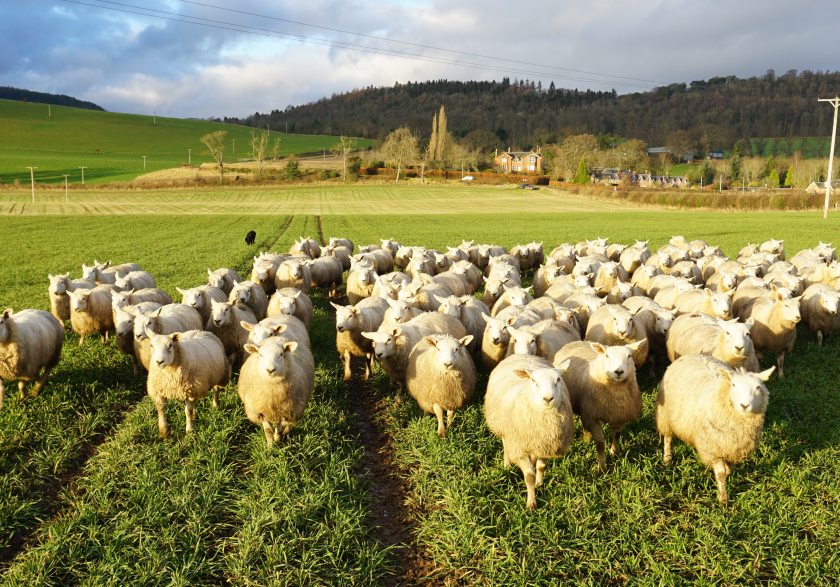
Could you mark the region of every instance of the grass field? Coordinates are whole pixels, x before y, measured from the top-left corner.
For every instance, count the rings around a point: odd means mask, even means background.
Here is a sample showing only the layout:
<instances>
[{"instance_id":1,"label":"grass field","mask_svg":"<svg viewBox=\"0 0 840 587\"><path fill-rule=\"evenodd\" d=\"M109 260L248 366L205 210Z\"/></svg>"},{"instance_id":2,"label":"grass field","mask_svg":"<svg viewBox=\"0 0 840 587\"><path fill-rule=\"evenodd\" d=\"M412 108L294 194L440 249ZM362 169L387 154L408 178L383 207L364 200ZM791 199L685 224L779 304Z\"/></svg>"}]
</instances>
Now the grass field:
<instances>
[{"instance_id":1,"label":"grass field","mask_svg":"<svg viewBox=\"0 0 840 587\"><path fill-rule=\"evenodd\" d=\"M27 185L30 180L28 166L36 166L36 181L40 183L64 183L64 173L72 184L81 184L81 166L86 166L84 173L86 184L130 180L144 173L144 154L148 172L187 164L190 157L193 165L211 161L206 148L200 141L201 135L218 130L228 131L225 158L229 162L251 157L250 140L252 128L195 119L181 119L96 111L51 105L52 118L48 117L48 105L5 100L0 100L0 184L18 181ZM271 132L271 140L280 139L280 155L314 152L329 148L337 142L337 137L319 135L301 135ZM359 139L360 146L367 146L371 141Z\"/></svg>"},{"instance_id":2,"label":"grass field","mask_svg":"<svg viewBox=\"0 0 840 587\"><path fill-rule=\"evenodd\" d=\"M186 438L181 407L170 405L173 438L159 442L152 403L114 344L91 339L80 350L75 335L68 335L61 362L43 396L22 401L10 393L0 418L0 582L11 585L107 584L358 585L396 584L404 575L434 584L484 584L488 585L741 583L830 584L840 575L840 481L838 477L840 346L836 338L820 349L804 331L786 365L787 379L768 383L771 397L762 445L730 476L731 507L717 505L713 477L684 444L675 446L675 466L664 469L651 412L657 379L642 376L645 412L623 437L619 457L608 460L608 473L598 474L593 445L577 438L569 457L551 462L536 512L525 512L521 473L501 466L501 445L483 425L481 381L473 405L459 413L446 440L437 439L432 417L421 414L411 398L395 403L379 371L369 385L344 385L334 351L334 328L327 300L316 294L312 339L317 361L316 392L305 416L286 443L267 451L260 429L246 421L232 383L217 410L199 402L196 433ZM782 237L789 251L833 239L840 227L836 214L824 222L817 213L704 213L622 208L581 198L489 188L420 189L367 186L284 190L73 194L72 208L32 208L15 216L27 193L1 192L0 306L47 308L47 272L78 271L94 258L139 262L169 292L203 282L207 267L230 266L247 274L255 249L285 250L299 235L348 236L359 245L386 237L433 247L457 244L463 238L509 245L537 239L549 249L558 243L602 236L618 242L648 238L656 248L674 234L707 239L733 255L745 242ZM378 526L391 505L380 496L385 479L370 467L372 458L384 458L403 492L395 498L408 520L396 541ZM372 422L385 441L378 456L360 430ZM247 248L241 239L250 228L257 230L257 247Z\"/></svg>"}]
</instances>

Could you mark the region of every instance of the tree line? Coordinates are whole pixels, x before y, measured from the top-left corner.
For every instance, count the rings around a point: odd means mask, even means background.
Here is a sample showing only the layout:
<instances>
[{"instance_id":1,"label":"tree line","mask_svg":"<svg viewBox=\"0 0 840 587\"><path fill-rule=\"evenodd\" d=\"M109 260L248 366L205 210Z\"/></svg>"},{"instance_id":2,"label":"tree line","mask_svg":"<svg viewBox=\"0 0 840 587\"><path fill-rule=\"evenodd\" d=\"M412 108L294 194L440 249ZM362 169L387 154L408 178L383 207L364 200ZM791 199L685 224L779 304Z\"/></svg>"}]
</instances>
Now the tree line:
<instances>
[{"instance_id":1,"label":"tree line","mask_svg":"<svg viewBox=\"0 0 840 587\"><path fill-rule=\"evenodd\" d=\"M0 99L14 100L18 101L48 104L103 111L103 108L94 103L77 99L66 95L38 92L11 87L4 86L0 88Z\"/></svg>"}]
</instances>

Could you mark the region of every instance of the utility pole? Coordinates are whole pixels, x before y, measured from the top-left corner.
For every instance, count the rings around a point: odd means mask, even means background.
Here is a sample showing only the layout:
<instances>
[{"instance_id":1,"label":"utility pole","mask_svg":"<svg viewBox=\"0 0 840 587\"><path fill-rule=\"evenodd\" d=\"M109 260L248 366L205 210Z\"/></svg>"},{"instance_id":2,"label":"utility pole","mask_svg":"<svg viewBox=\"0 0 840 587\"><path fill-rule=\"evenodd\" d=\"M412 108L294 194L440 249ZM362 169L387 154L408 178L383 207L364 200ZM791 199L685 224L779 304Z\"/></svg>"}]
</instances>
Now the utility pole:
<instances>
[{"instance_id":1,"label":"utility pole","mask_svg":"<svg viewBox=\"0 0 840 587\"><path fill-rule=\"evenodd\" d=\"M48 104L48 118L50 119L52 118L51 109L51 105Z\"/></svg>"},{"instance_id":2,"label":"utility pole","mask_svg":"<svg viewBox=\"0 0 840 587\"><path fill-rule=\"evenodd\" d=\"M64 174L65 182L65 203L69 202L68 187L68 174Z\"/></svg>"},{"instance_id":3,"label":"utility pole","mask_svg":"<svg viewBox=\"0 0 840 587\"><path fill-rule=\"evenodd\" d=\"M191 148L188 148L188 165L192 166L191 165Z\"/></svg>"},{"instance_id":4,"label":"utility pole","mask_svg":"<svg viewBox=\"0 0 840 587\"><path fill-rule=\"evenodd\" d=\"M232 140L232 154L235 154L235 143L236 139L234 137Z\"/></svg>"},{"instance_id":5,"label":"utility pole","mask_svg":"<svg viewBox=\"0 0 840 587\"><path fill-rule=\"evenodd\" d=\"M146 162L147 156L143 155L145 156L142 156L143 160L143 170L146 171Z\"/></svg>"},{"instance_id":6,"label":"utility pole","mask_svg":"<svg viewBox=\"0 0 840 587\"><path fill-rule=\"evenodd\" d=\"M79 166L79 167L81 170L81 181L82 185L85 185L84 174L84 169L88 168L86 167L88 166Z\"/></svg>"},{"instance_id":7,"label":"utility pole","mask_svg":"<svg viewBox=\"0 0 840 587\"><path fill-rule=\"evenodd\" d=\"M835 96L833 99L818 99L819 102L829 102L834 108L834 112L832 136L829 157L828 172L826 184L826 188L823 217L827 220L830 195L832 187L832 182L833 162L835 149L838 114L838 107L840 107L840 97Z\"/></svg>"},{"instance_id":8,"label":"utility pole","mask_svg":"<svg viewBox=\"0 0 840 587\"><path fill-rule=\"evenodd\" d=\"M32 202L34 205L35 201L35 192L34 173L34 169L37 169L37 167L28 166L30 167L26 167L30 170L31 180L31 190Z\"/></svg>"}]
</instances>

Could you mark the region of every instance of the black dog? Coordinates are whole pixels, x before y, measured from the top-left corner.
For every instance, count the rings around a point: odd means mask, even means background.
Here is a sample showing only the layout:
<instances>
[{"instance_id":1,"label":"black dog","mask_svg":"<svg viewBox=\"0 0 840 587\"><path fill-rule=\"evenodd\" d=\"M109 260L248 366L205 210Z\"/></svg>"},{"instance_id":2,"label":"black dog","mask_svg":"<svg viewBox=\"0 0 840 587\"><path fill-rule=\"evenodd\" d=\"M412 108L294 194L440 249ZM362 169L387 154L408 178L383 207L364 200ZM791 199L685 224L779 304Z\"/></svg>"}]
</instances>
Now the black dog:
<instances>
[{"instance_id":1,"label":"black dog","mask_svg":"<svg viewBox=\"0 0 840 587\"><path fill-rule=\"evenodd\" d=\"M256 236L256 232L254 230L250 230L247 234L245 238L245 241L247 245L253 245L255 241Z\"/></svg>"}]
</instances>

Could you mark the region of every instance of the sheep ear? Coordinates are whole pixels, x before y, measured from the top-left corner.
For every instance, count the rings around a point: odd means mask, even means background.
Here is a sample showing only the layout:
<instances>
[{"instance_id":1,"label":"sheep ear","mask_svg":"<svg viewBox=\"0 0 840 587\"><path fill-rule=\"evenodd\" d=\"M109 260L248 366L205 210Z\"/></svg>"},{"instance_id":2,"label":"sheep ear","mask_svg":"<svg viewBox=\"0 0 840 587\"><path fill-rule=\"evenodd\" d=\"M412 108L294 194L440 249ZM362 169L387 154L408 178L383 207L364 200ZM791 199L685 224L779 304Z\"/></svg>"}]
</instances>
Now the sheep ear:
<instances>
[{"instance_id":1,"label":"sheep ear","mask_svg":"<svg viewBox=\"0 0 840 587\"><path fill-rule=\"evenodd\" d=\"M213 272L212 271L210 268L207 268L208 277L209 276L211 276Z\"/></svg>"},{"instance_id":2,"label":"sheep ear","mask_svg":"<svg viewBox=\"0 0 840 587\"><path fill-rule=\"evenodd\" d=\"M429 336L427 336L423 338L423 340L427 345L432 347L437 348L437 341L433 338Z\"/></svg>"},{"instance_id":3,"label":"sheep ear","mask_svg":"<svg viewBox=\"0 0 840 587\"><path fill-rule=\"evenodd\" d=\"M493 318L487 314L483 312L482 312L481 316L487 324L490 324L492 322Z\"/></svg>"},{"instance_id":4,"label":"sheep ear","mask_svg":"<svg viewBox=\"0 0 840 587\"><path fill-rule=\"evenodd\" d=\"M446 297L438 296L437 294L433 294L433 296L438 303L443 304L447 302L448 298Z\"/></svg>"},{"instance_id":5,"label":"sheep ear","mask_svg":"<svg viewBox=\"0 0 840 587\"><path fill-rule=\"evenodd\" d=\"M531 374L526 370L521 369L517 369L512 372L518 377L518 378L530 380L531 378Z\"/></svg>"},{"instance_id":6,"label":"sheep ear","mask_svg":"<svg viewBox=\"0 0 840 587\"><path fill-rule=\"evenodd\" d=\"M400 327L395 327L390 331L390 335L394 337L397 337L401 335L403 331Z\"/></svg>"},{"instance_id":7,"label":"sheep ear","mask_svg":"<svg viewBox=\"0 0 840 587\"><path fill-rule=\"evenodd\" d=\"M774 365L768 369L764 371L755 374L761 381L766 382L769 380L776 367Z\"/></svg>"},{"instance_id":8,"label":"sheep ear","mask_svg":"<svg viewBox=\"0 0 840 587\"><path fill-rule=\"evenodd\" d=\"M376 332L361 332L362 337L374 341L376 340Z\"/></svg>"},{"instance_id":9,"label":"sheep ear","mask_svg":"<svg viewBox=\"0 0 840 587\"><path fill-rule=\"evenodd\" d=\"M744 323L746 325L750 328L755 324L755 321L753 317L749 317Z\"/></svg>"},{"instance_id":10,"label":"sheep ear","mask_svg":"<svg viewBox=\"0 0 840 587\"><path fill-rule=\"evenodd\" d=\"M727 380L731 381L732 373L730 370L723 368L718 368L717 371L718 375L719 375Z\"/></svg>"},{"instance_id":11,"label":"sheep ear","mask_svg":"<svg viewBox=\"0 0 840 587\"><path fill-rule=\"evenodd\" d=\"M342 306L333 302L330 302L331 306L337 311L343 308L345 306Z\"/></svg>"},{"instance_id":12,"label":"sheep ear","mask_svg":"<svg viewBox=\"0 0 840 587\"><path fill-rule=\"evenodd\" d=\"M571 359L566 359L558 365L555 365L555 369L559 371L561 375L567 372L569 368L571 363Z\"/></svg>"},{"instance_id":13,"label":"sheep ear","mask_svg":"<svg viewBox=\"0 0 840 587\"><path fill-rule=\"evenodd\" d=\"M272 331L276 334L280 334L284 332L288 329L288 324L283 323L285 324L278 324L278 325L274 327Z\"/></svg>"},{"instance_id":14,"label":"sheep ear","mask_svg":"<svg viewBox=\"0 0 840 587\"><path fill-rule=\"evenodd\" d=\"M594 342L590 343L591 348L596 352L596 353L605 355L607 351L606 347L599 343L595 343Z\"/></svg>"},{"instance_id":15,"label":"sheep ear","mask_svg":"<svg viewBox=\"0 0 840 587\"><path fill-rule=\"evenodd\" d=\"M251 333L254 329L255 325L249 322L245 321L240 321L240 326L245 330Z\"/></svg>"},{"instance_id":16,"label":"sheep ear","mask_svg":"<svg viewBox=\"0 0 840 587\"><path fill-rule=\"evenodd\" d=\"M253 354L258 353L259 349L258 346L252 343L247 343L243 346L244 350L250 354Z\"/></svg>"},{"instance_id":17,"label":"sheep ear","mask_svg":"<svg viewBox=\"0 0 840 587\"><path fill-rule=\"evenodd\" d=\"M184 290L178 287L176 287L176 291L183 296L184 295L186 294L186 290Z\"/></svg>"},{"instance_id":18,"label":"sheep ear","mask_svg":"<svg viewBox=\"0 0 840 587\"><path fill-rule=\"evenodd\" d=\"M294 341L288 341L290 342L286 342L283 346L284 351L290 352L294 352L296 351L298 347L298 343Z\"/></svg>"},{"instance_id":19,"label":"sheep ear","mask_svg":"<svg viewBox=\"0 0 840 587\"><path fill-rule=\"evenodd\" d=\"M631 352L636 351L648 340L646 339L642 339L635 342L631 343L627 345L626 344L627 348L631 350Z\"/></svg>"},{"instance_id":20,"label":"sheep ear","mask_svg":"<svg viewBox=\"0 0 840 587\"><path fill-rule=\"evenodd\" d=\"M465 347L467 346L473 341L474 337L473 335L466 335L459 340L461 346Z\"/></svg>"},{"instance_id":21,"label":"sheep ear","mask_svg":"<svg viewBox=\"0 0 840 587\"><path fill-rule=\"evenodd\" d=\"M3 313L3 318L9 318L13 313L13 309L11 308L7 308Z\"/></svg>"}]
</instances>

